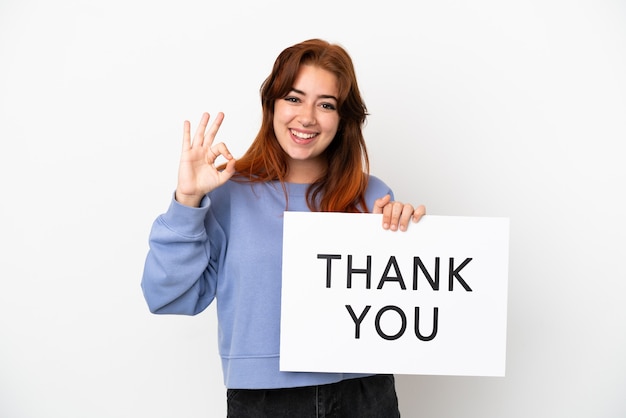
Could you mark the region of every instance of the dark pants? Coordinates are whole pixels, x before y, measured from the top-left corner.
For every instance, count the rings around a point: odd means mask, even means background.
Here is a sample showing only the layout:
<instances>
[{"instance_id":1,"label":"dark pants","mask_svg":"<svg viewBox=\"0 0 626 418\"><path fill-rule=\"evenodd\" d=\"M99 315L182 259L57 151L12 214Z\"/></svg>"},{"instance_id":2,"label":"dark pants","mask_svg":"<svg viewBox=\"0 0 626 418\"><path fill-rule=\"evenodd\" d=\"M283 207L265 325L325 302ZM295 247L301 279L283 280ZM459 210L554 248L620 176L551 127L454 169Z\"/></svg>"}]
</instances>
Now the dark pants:
<instances>
[{"instance_id":1,"label":"dark pants","mask_svg":"<svg viewBox=\"0 0 626 418\"><path fill-rule=\"evenodd\" d=\"M227 418L234 418L345 418L400 418L394 379L393 375L377 375L369 377L345 380L337 383L324 385L281 389L259 390L248 390L228 389L227 394Z\"/></svg>"}]
</instances>

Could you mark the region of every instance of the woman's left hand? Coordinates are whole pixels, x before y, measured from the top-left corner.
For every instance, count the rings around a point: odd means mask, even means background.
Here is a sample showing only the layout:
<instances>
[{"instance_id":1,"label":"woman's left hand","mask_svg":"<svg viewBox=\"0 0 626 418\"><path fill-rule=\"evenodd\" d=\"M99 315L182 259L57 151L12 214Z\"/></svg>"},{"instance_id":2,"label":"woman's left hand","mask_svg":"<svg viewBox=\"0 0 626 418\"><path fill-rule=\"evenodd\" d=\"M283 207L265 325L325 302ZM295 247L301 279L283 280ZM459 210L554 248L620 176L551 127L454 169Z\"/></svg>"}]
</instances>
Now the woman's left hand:
<instances>
[{"instance_id":1,"label":"woman's left hand","mask_svg":"<svg viewBox=\"0 0 626 418\"><path fill-rule=\"evenodd\" d=\"M375 201L372 213L377 214L383 214L383 229L395 231L397 230L406 231L410 221L412 219L414 223L418 222L425 213L425 209L424 205L420 205L414 208L411 204L407 204L395 201L391 201L391 197L389 194Z\"/></svg>"}]
</instances>

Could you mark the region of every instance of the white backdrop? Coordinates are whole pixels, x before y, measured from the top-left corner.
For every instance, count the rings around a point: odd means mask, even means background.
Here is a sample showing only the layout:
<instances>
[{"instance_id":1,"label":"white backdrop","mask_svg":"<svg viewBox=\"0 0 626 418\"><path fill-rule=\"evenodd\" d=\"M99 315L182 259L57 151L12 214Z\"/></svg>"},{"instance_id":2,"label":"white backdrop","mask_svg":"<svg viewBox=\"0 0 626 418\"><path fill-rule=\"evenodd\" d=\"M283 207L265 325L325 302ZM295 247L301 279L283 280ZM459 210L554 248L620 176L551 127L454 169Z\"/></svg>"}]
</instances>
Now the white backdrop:
<instances>
[{"instance_id":1,"label":"white backdrop","mask_svg":"<svg viewBox=\"0 0 626 418\"><path fill-rule=\"evenodd\" d=\"M247 148L261 122L258 89L280 50L304 39L319 37L343 44L354 58L361 89L371 114L366 130L373 172L393 186L398 199L425 204L430 214L511 217L511 234L507 370L505 378L397 376L402 417L524 418L528 417L609 418L626 416L626 276L623 265L626 247L624 142L626 131L626 5L618 0L436 1L205 1L108 0L103 2L23 0L0 0L0 189L2 193L0 248L0 416L10 418L225 417L225 394L217 353L214 307L194 318L149 315L139 287L150 224L167 206L175 184L183 120L190 119L194 127L203 111L226 113L220 136L237 156Z\"/></svg>"}]
</instances>

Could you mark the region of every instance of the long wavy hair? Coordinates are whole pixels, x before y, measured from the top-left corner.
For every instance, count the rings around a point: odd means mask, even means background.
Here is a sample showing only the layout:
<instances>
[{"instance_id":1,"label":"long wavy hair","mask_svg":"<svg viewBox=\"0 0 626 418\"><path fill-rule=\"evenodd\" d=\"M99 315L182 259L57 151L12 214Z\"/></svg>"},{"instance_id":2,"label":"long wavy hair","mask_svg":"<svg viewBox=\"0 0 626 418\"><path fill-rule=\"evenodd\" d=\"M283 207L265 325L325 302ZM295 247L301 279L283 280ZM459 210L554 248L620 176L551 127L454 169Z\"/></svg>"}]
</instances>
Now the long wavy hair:
<instances>
[{"instance_id":1,"label":"long wavy hair","mask_svg":"<svg viewBox=\"0 0 626 418\"><path fill-rule=\"evenodd\" d=\"M287 197L285 182L288 171L287 155L280 146L273 129L274 107L276 100L283 99L291 90L301 65L312 65L328 71L336 75L338 82L338 105L339 125L336 135L322 155L326 163L324 173L308 188L306 196L308 207L313 211L346 212L368 212L365 196L369 174L369 162L365 142L362 131L368 113L359 91L352 61L349 55L341 46L318 39L310 39L287 48L280 53L275 62L271 73L263 83L260 89L263 116L260 129L255 139L247 151L235 164L236 173L233 180L255 182L280 181Z\"/></svg>"}]
</instances>

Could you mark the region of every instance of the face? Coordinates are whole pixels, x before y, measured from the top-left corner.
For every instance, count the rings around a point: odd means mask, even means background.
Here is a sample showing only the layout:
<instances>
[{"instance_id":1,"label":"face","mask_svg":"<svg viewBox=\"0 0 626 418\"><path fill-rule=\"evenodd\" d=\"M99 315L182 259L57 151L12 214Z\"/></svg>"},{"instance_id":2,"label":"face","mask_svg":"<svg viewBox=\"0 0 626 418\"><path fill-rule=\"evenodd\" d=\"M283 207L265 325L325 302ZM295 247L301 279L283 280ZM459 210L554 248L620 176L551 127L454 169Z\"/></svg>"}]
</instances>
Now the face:
<instances>
[{"instance_id":1,"label":"face","mask_svg":"<svg viewBox=\"0 0 626 418\"><path fill-rule=\"evenodd\" d=\"M338 129L339 119L337 108L338 89L336 76L321 68L309 65L302 65L296 77L292 89L285 97L277 100L274 105L274 114L273 127L279 143L288 156L289 172L287 181L304 182L315 181L324 168L320 156L332 141Z\"/></svg>"}]
</instances>

